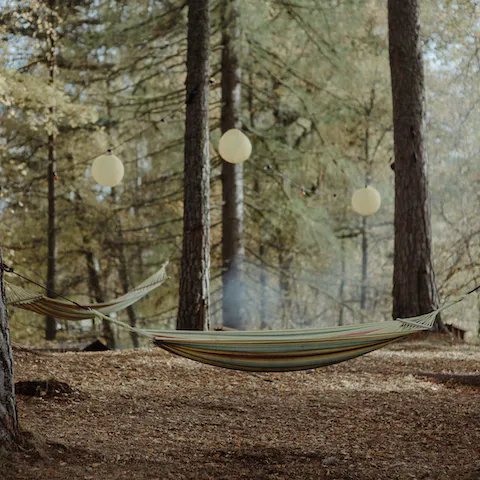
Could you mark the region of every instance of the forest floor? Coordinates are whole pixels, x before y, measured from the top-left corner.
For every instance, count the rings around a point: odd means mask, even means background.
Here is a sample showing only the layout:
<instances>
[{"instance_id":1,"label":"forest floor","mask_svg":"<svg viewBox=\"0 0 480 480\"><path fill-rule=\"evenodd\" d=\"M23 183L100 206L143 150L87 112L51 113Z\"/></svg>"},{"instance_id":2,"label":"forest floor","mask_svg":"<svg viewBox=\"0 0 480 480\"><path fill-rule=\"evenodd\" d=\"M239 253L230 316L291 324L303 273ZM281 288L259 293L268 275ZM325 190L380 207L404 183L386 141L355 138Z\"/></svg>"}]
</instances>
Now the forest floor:
<instances>
[{"instance_id":1,"label":"forest floor","mask_svg":"<svg viewBox=\"0 0 480 480\"><path fill-rule=\"evenodd\" d=\"M454 380L440 381L419 374L430 373L480 374L480 347L464 345L438 345L419 342L395 345L345 363L313 371L277 374L251 374L215 368L172 356L159 349L100 353L40 354L23 350L15 351L16 380L54 379L69 384L75 392L56 396L18 397L20 425L33 439L36 449L0 454L0 478L6 480L29 479L100 479L104 480L137 479L253 480L306 479L480 479L480 390L478 385L463 385Z\"/></svg>"}]
</instances>

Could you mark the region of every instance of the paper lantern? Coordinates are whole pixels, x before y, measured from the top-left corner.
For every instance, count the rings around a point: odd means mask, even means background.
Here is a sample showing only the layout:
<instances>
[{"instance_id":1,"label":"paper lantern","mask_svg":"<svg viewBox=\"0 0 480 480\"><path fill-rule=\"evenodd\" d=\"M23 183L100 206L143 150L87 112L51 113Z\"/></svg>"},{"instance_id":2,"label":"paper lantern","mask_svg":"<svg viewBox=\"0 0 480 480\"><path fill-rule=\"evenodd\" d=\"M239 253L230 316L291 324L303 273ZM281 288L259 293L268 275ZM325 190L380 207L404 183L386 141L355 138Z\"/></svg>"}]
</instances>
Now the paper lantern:
<instances>
[{"instance_id":1,"label":"paper lantern","mask_svg":"<svg viewBox=\"0 0 480 480\"><path fill-rule=\"evenodd\" d=\"M92 165L92 175L96 182L105 187L112 187L118 185L121 181L124 175L124 166L120 159L111 153L109 152L96 158Z\"/></svg>"},{"instance_id":2,"label":"paper lantern","mask_svg":"<svg viewBox=\"0 0 480 480\"><path fill-rule=\"evenodd\" d=\"M356 212L363 216L368 216L373 214L377 212L380 207L381 203L381 197L378 191L374 188L370 186L366 186L368 187L361 188L355 191L352 197L352 206L355 212Z\"/></svg>"},{"instance_id":3,"label":"paper lantern","mask_svg":"<svg viewBox=\"0 0 480 480\"><path fill-rule=\"evenodd\" d=\"M250 141L244 133L237 129L230 129L223 134L219 143L219 152L221 157L226 161L233 164L241 163L245 161L250 157L252 150L252 146Z\"/></svg>"}]
</instances>

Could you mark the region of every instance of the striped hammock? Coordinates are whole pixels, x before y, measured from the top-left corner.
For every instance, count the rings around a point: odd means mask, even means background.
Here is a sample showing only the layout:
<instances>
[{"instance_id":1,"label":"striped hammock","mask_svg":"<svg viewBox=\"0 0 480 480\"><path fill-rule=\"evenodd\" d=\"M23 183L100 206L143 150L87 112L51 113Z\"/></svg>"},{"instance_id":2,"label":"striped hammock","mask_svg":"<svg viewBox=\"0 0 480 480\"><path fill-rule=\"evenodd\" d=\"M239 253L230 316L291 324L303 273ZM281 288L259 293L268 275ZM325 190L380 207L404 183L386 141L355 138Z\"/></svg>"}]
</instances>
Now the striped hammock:
<instances>
[{"instance_id":1,"label":"striped hammock","mask_svg":"<svg viewBox=\"0 0 480 480\"><path fill-rule=\"evenodd\" d=\"M128 293L108 302L93 304L76 305L72 303L59 299L52 299L42 294L38 294L17 286L11 284L5 281L7 304L35 312L42 315L47 315L58 319L71 320L81 320L90 319L95 317L108 315L126 308L133 304L161 285L167 279L166 270L167 262L154 274Z\"/></svg>"},{"instance_id":2,"label":"striped hammock","mask_svg":"<svg viewBox=\"0 0 480 480\"><path fill-rule=\"evenodd\" d=\"M153 337L154 344L174 354L207 364L237 370L263 372L280 372L313 369L349 360L385 346L410 334L431 328L440 309L428 314L413 318L393 320L377 323L317 329L265 331L229 331L225 332L179 331L145 331Z\"/></svg>"},{"instance_id":3,"label":"striped hammock","mask_svg":"<svg viewBox=\"0 0 480 480\"><path fill-rule=\"evenodd\" d=\"M214 332L194 331L174 331L142 330L106 316L99 312L94 312L98 318L103 318L153 340L154 344L169 352L198 362L236 370L258 372L281 372L313 369L349 360L383 347L414 333L431 329L438 314L442 311L460 302L479 287L430 313L406 319L399 319L376 323L316 329L264 331L218 331Z\"/></svg>"}]
</instances>

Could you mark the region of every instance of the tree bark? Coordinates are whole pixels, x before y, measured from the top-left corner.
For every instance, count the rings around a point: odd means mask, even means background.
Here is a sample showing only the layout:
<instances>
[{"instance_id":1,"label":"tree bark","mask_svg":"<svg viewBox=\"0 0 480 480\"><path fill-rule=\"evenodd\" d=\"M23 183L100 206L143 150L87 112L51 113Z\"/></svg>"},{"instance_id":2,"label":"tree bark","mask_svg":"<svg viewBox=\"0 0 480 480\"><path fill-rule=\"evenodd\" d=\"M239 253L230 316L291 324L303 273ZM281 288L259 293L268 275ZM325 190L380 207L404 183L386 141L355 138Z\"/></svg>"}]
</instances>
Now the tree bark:
<instances>
[{"instance_id":1,"label":"tree bark","mask_svg":"<svg viewBox=\"0 0 480 480\"><path fill-rule=\"evenodd\" d=\"M123 239L121 232L119 235L120 244L118 261L119 259L119 267L118 271L122 288L124 294L128 293L130 286L128 275L128 268L127 261L123 245L122 244ZM133 305L126 308L130 326L135 328L137 325L137 317L135 309ZM132 330L130 333L133 348L139 348L139 341L138 334Z\"/></svg>"},{"instance_id":2,"label":"tree bark","mask_svg":"<svg viewBox=\"0 0 480 480\"><path fill-rule=\"evenodd\" d=\"M48 238L47 243L48 252L47 267L47 279L46 284L48 297L52 297L56 287L57 240L56 217L56 200L55 196L56 167L56 152L55 139L56 141L55 127L53 120L55 113L55 108L53 105L50 110L52 125L52 130L48 137L48 229L47 234ZM55 51L56 45L54 24L55 20L52 14L51 19L50 32L48 36L49 56L49 74L50 84L54 85L55 75L56 58ZM48 315L45 320L45 336L46 340L55 340L56 336L56 319ZM49 5L52 10L54 6L54 1L50 0Z\"/></svg>"},{"instance_id":3,"label":"tree bark","mask_svg":"<svg viewBox=\"0 0 480 480\"><path fill-rule=\"evenodd\" d=\"M99 272L96 267L93 252L87 248L85 251L85 256L87 265L89 286L95 302L99 303L103 303L105 300L104 294L100 284ZM115 339L112 327L109 321L102 319L102 334L106 341L108 348L115 349Z\"/></svg>"},{"instance_id":4,"label":"tree bark","mask_svg":"<svg viewBox=\"0 0 480 480\"><path fill-rule=\"evenodd\" d=\"M116 219L118 227L118 232L116 236L117 246L118 271L119 279L124 294L127 294L130 288L129 275L128 276L129 269L124 244L124 239L122 231L122 222L119 215ZM137 325L137 314L134 306L130 305L130 306L126 308L129 323L134 329ZM140 344L137 332L131 331L130 334L133 348L139 348ZM112 187L111 197L116 204L117 199L115 187Z\"/></svg>"},{"instance_id":5,"label":"tree bark","mask_svg":"<svg viewBox=\"0 0 480 480\"><path fill-rule=\"evenodd\" d=\"M186 122L184 156L184 207L183 244L181 264L179 296L179 306L177 324L177 329L202 330L209 326L210 225L210 169L208 121L209 87L210 21L209 0L190 0L188 17L187 64L186 95Z\"/></svg>"},{"instance_id":6,"label":"tree bark","mask_svg":"<svg viewBox=\"0 0 480 480\"><path fill-rule=\"evenodd\" d=\"M366 309L367 289L366 285L368 278L368 247L367 224L367 218L363 216L362 223L362 229L361 233L362 243L362 265L361 286L360 305L361 309Z\"/></svg>"},{"instance_id":7,"label":"tree bark","mask_svg":"<svg viewBox=\"0 0 480 480\"><path fill-rule=\"evenodd\" d=\"M339 308L338 326L344 326L344 311L345 289L346 267L345 239L341 239L341 266L339 292L338 296L340 301Z\"/></svg>"},{"instance_id":8,"label":"tree bark","mask_svg":"<svg viewBox=\"0 0 480 480\"><path fill-rule=\"evenodd\" d=\"M425 101L424 84L424 74L421 48L418 0L388 0L389 48L392 85L395 165L395 218L393 300L393 318L416 316L434 310L439 306L432 259L430 204L428 181L427 159L424 142Z\"/></svg>"},{"instance_id":9,"label":"tree bark","mask_svg":"<svg viewBox=\"0 0 480 480\"><path fill-rule=\"evenodd\" d=\"M8 319L4 283L4 271L0 267L0 446L13 441L18 435L18 419L16 405L14 386L14 371L13 360ZM0 247L0 265L3 265L1 246Z\"/></svg>"},{"instance_id":10,"label":"tree bark","mask_svg":"<svg viewBox=\"0 0 480 480\"><path fill-rule=\"evenodd\" d=\"M89 233L85 233L84 226L86 221L85 216L86 211L82 196L78 190L75 193L76 200L75 205L75 218L82 237L83 251L85 257L88 274L88 284L90 293L95 302L102 303L105 301L105 297L104 292L101 286L100 274L96 265L93 251L89 243ZM109 348L115 349L115 336L110 322L102 318L102 332ZM94 326L96 320L92 320Z\"/></svg>"},{"instance_id":11,"label":"tree bark","mask_svg":"<svg viewBox=\"0 0 480 480\"><path fill-rule=\"evenodd\" d=\"M282 320L282 324L281 328L286 329L290 328L292 323L291 321L292 309L292 279L291 268L293 261L293 255L289 252L280 251L279 256L279 263L280 267L279 286L281 292L282 312L281 316Z\"/></svg>"},{"instance_id":12,"label":"tree bark","mask_svg":"<svg viewBox=\"0 0 480 480\"><path fill-rule=\"evenodd\" d=\"M227 162L222 162L222 177L223 199L222 219L223 293L222 308L224 325L229 328L244 329L246 322L245 299L244 286L242 280L242 266L245 253L244 240L244 203L243 180L243 164L231 164ZM221 133L233 128L241 128L240 112L241 92L241 71L238 55L238 49L240 41L240 32L237 19L239 14L239 0L223 0L222 25L222 59L221 66L222 70L221 85L222 94L221 111Z\"/></svg>"}]
</instances>

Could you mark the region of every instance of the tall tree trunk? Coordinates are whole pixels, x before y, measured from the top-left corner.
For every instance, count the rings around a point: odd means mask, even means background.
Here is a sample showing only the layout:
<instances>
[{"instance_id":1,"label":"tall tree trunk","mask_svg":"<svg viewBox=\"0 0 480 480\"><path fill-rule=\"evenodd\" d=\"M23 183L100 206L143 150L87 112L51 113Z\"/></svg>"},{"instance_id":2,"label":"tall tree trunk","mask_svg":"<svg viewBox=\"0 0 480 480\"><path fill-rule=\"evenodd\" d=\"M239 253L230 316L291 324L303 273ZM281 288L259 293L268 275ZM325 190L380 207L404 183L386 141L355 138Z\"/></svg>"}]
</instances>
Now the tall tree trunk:
<instances>
[{"instance_id":1,"label":"tall tree trunk","mask_svg":"<svg viewBox=\"0 0 480 480\"><path fill-rule=\"evenodd\" d=\"M210 169L208 121L209 89L210 19L209 0L190 0L188 17L187 64L186 97L186 122L184 156L184 204L183 247L181 263L179 298L179 306L177 324L177 329L202 330L209 326L210 225Z\"/></svg>"},{"instance_id":2,"label":"tall tree trunk","mask_svg":"<svg viewBox=\"0 0 480 480\"><path fill-rule=\"evenodd\" d=\"M11 345L4 284L4 271L0 267L0 447L8 442L13 441L18 434L18 422L14 386L14 370L12 350ZM1 246L0 247L0 265L3 265Z\"/></svg>"},{"instance_id":3,"label":"tall tree trunk","mask_svg":"<svg viewBox=\"0 0 480 480\"><path fill-rule=\"evenodd\" d=\"M259 292L260 302L259 307L260 329L265 329L269 327L266 317L266 290L267 280L264 259L266 255L266 249L262 238L258 250L258 255L261 262L259 274ZM250 126L253 130L255 127L255 122L253 88L253 74L251 69L248 76L248 103ZM259 176L257 175L254 180L254 191L258 199L261 193L261 189Z\"/></svg>"},{"instance_id":4,"label":"tall tree trunk","mask_svg":"<svg viewBox=\"0 0 480 480\"><path fill-rule=\"evenodd\" d=\"M230 328L241 329L245 328L246 319L244 286L242 280L242 264L245 253L244 240L244 203L243 180L243 164L231 164L227 162L222 162L222 177L223 199L222 219L223 293L222 308L224 325ZM241 92L241 71L238 55L238 50L240 42L240 33L237 18L239 14L239 0L223 0L222 23L222 59L221 66L222 70L221 85L222 94L221 111L221 129L223 133L232 128L241 128L240 112Z\"/></svg>"},{"instance_id":5,"label":"tall tree trunk","mask_svg":"<svg viewBox=\"0 0 480 480\"><path fill-rule=\"evenodd\" d=\"M55 125L53 121L55 113L55 107L51 106L50 111L52 126L52 130L48 137L48 229L47 233L48 237L47 244L48 249L47 272L47 279L46 286L48 290L47 295L51 297L56 288L57 239L56 218L56 203L55 192L56 168ZM51 14L51 21L48 46L49 44L49 74L50 84L54 85L55 75L56 57L55 50L56 46L54 26L56 22L54 16ZM54 340L56 337L56 319L50 316L46 316L45 335L46 340ZM54 7L54 0L50 0L49 5L52 10Z\"/></svg>"},{"instance_id":6,"label":"tall tree trunk","mask_svg":"<svg viewBox=\"0 0 480 480\"><path fill-rule=\"evenodd\" d=\"M439 306L432 259L430 205L428 181L427 160L424 142L425 99L424 86L424 76L421 47L418 0L388 0L389 46L392 87L395 161L395 218L393 300L393 317L411 317L431 311Z\"/></svg>"}]
</instances>

